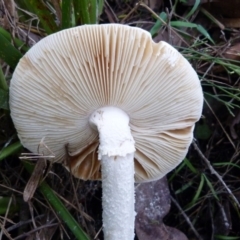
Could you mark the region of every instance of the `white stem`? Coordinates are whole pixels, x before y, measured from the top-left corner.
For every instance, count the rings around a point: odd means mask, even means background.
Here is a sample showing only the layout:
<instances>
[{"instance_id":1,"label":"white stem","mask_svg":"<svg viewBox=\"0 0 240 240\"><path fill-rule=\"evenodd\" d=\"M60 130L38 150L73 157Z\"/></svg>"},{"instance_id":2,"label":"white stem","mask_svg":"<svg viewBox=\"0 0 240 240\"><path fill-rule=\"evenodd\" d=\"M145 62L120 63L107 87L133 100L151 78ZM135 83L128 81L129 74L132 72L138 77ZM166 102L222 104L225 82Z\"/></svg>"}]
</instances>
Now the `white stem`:
<instances>
[{"instance_id":1,"label":"white stem","mask_svg":"<svg viewBox=\"0 0 240 240\"><path fill-rule=\"evenodd\" d=\"M102 184L103 194L102 198L103 212L103 220L104 240L134 240L134 224L135 216L134 205L135 201L134 192L134 167L133 154L127 154L127 157L109 157L105 155L101 160L102 166Z\"/></svg>"},{"instance_id":2,"label":"white stem","mask_svg":"<svg viewBox=\"0 0 240 240\"><path fill-rule=\"evenodd\" d=\"M99 132L99 139L100 143L98 151L98 157L101 161L102 171L102 181L103 195L102 199L103 211L103 222L104 240L134 240L134 224L135 216L134 205L135 201L134 194L134 150L135 152L134 142L129 125L129 118L127 114L120 109L113 107L105 107L100 109L99 109L92 114L89 120L90 125Z\"/></svg>"}]
</instances>

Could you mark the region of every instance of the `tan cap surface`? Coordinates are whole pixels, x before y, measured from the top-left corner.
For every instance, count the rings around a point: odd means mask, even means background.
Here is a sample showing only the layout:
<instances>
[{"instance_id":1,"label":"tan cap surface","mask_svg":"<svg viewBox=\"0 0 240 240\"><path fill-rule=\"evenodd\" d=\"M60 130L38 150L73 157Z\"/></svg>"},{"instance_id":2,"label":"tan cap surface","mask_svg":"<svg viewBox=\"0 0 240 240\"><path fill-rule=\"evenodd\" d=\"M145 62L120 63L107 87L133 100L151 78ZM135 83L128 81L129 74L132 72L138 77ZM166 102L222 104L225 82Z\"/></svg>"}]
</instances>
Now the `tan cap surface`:
<instances>
[{"instance_id":1,"label":"tan cap surface","mask_svg":"<svg viewBox=\"0 0 240 240\"><path fill-rule=\"evenodd\" d=\"M189 63L173 48L165 42L154 43L149 33L141 29L117 24L107 24L105 25L87 25L62 31L45 38L35 45L20 61L12 77L10 89L10 101L11 115L21 141L24 146L34 153L38 152L39 143L44 139L44 144L56 155L54 162L65 162L66 156L65 146L68 142L71 155L77 155L71 159L72 172L75 176L85 179L97 179L101 178L100 167L100 162L97 158L98 138L98 133L90 127L88 120L91 113L104 106L115 106L125 111L130 116L130 125L133 137L136 143L135 162L135 181L147 181L159 179L181 162L185 156L192 140L194 124L201 116L203 97L199 79ZM41 145L39 153L49 154L48 150Z\"/></svg>"}]
</instances>

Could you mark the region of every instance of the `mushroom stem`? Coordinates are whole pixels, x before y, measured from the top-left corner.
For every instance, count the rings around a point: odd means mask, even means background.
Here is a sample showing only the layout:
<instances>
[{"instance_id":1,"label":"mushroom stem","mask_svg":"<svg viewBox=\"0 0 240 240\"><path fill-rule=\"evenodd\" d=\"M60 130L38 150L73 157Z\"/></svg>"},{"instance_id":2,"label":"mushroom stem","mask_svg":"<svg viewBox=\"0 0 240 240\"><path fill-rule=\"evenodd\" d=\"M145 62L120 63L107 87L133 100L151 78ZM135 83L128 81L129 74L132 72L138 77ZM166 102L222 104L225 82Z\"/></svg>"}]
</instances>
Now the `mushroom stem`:
<instances>
[{"instance_id":1,"label":"mushroom stem","mask_svg":"<svg viewBox=\"0 0 240 240\"><path fill-rule=\"evenodd\" d=\"M101 160L102 172L102 190L103 222L104 240L114 240L118 239L133 240L134 238L134 224L135 216L134 205L135 201L134 192L134 163L133 158L134 154L127 154L126 158L118 156L114 157L103 156Z\"/></svg>"},{"instance_id":2,"label":"mushroom stem","mask_svg":"<svg viewBox=\"0 0 240 240\"><path fill-rule=\"evenodd\" d=\"M114 240L118 239L133 240L134 236L134 222L135 218L134 203L135 203L134 196L134 150L135 152L134 142L129 125L129 116L123 111L115 107L105 107L100 109L99 109L92 114L89 120L90 126L99 131L99 140L100 144L98 150L98 157L101 161L102 171L102 184L103 194L102 198L103 212L103 222L104 240Z\"/></svg>"}]
</instances>

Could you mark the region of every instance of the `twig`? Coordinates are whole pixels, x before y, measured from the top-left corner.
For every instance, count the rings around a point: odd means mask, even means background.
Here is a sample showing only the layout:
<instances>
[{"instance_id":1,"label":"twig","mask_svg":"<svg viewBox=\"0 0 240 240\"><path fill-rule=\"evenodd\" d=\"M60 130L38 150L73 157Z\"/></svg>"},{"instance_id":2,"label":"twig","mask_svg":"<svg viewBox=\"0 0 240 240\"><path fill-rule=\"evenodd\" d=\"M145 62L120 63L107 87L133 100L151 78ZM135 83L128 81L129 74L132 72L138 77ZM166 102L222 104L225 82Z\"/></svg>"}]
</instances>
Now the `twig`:
<instances>
[{"instance_id":1,"label":"twig","mask_svg":"<svg viewBox=\"0 0 240 240\"><path fill-rule=\"evenodd\" d=\"M208 199L209 207L209 211L211 222L211 227L212 231L211 232L211 240L214 240L215 228L214 222L213 211L211 206L212 206L210 199Z\"/></svg>"},{"instance_id":2,"label":"twig","mask_svg":"<svg viewBox=\"0 0 240 240\"><path fill-rule=\"evenodd\" d=\"M240 210L240 204L239 202L230 189L223 180L221 176L218 173L212 166L210 162L204 155L198 147L196 143L193 140L193 145L195 149L198 153L200 156L204 161L209 169L212 175L213 173L222 184L225 188L229 195L231 196L235 203L238 207Z\"/></svg>"},{"instance_id":3,"label":"twig","mask_svg":"<svg viewBox=\"0 0 240 240\"><path fill-rule=\"evenodd\" d=\"M120 24L124 24L127 18L131 16L132 13L136 11L139 7L141 3L141 1L140 1L133 7L135 8L132 8L130 12L120 21Z\"/></svg>"},{"instance_id":4,"label":"twig","mask_svg":"<svg viewBox=\"0 0 240 240\"><path fill-rule=\"evenodd\" d=\"M115 19L115 23L118 23L119 21L118 17L117 16L109 4L107 0L104 1L104 2L106 6L105 7L106 10L105 11L108 9L109 9L109 10L112 14Z\"/></svg>"},{"instance_id":5,"label":"twig","mask_svg":"<svg viewBox=\"0 0 240 240\"><path fill-rule=\"evenodd\" d=\"M137 6L141 6L148 10L151 14L163 24L163 26L167 27L168 30L174 32L174 35L175 33L177 37L178 35L178 38L188 46L189 46L189 45L177 31L170 26L170 21L166 22L159 16L149 7L144 3L143 2L139 2L139 5ZM170 18L171 14L169 15L168 13L168 18Z\"/></svg>"},{"instance_id":6,"label":"twig","mask_svg":"<svg viewBox=\"0 0 240 240\"><path fill-rule=\"evenodd\" d=\"M31 201L28 201L28 204L30 212L32 222L34 229L37 229L37 226L35 220L33 208ZM39 234L37 230L36 232L36 236L35 234L36 240L40 240Z\"/></svg>"},{"instance_id":7,"label":"twig","mask_svg":"<svg viewBox=\"0 0 240 240\"><path fill-rule=\"evenodd\" d=\"M9 232L13 230L15 230L15 229L27 224L32 222L32 219L31 219L24 221L20 221L17 223L7 228L6 230ZM46 214L42 214L37 216L36 215L35 220L40 219L46 216L44 215Z\"/></svg>"},{"instance_id":8,"label":"twig","mask_svg":"<svg viewBox=\"0 0 240 240\"><path fill-rule=\"evenodd\" d=\"M11 239L11 238L10 234L6 231L5 227L7 218L10 208L12 201L12 197L11 197L8 203L7 209L5 214L3 222L1 227L0 238L1 240L3 235L4 234Z\"/></svg>"},{"instance_id":9,"label":"twig","mask_svg":"<svg viewBox=\"0 0 240 240\"><path fill-rule=\"evenodd\" d=\"M98 231L94 237L94 240L96 240L101 232L103 227L101 227Z\"/></svg>"},{"instance_id":10,"label":"twig","mask_svg":"<svg viewBox=\"0 0 240 240\"><path fill-rule=\"evenodd\" d=\"M197 231L193 225L190 219L189 218L178 203L171 195L171 200L175 205L183 216L188 224L189 224L190 227L194 233L198 240L203 240L202 238Z\"/></svg>"},{"instance_id":11,"label":"twig","mask_svg":"<svg viewBox=\"0 0 240 240\"><path fill-rule=\"evenodd\" d=\"M229 231L231 228L231 222L230 224L229 219L223 205L221 204L219 203L221 202L217 202L218 206L219 206L221 215L222 215L222 219L225 229Z\"/></svg>"},{"instance_id":12,"label":"twig","mask_svg":"<svg viewBox=\"0 0 240 240\"><path fill-rule=\"evenodd\" d=\"M14 240L21 239L21 238L30 236L31 234L36 232L45 228L50 228L58 225L58 223L54 223L50 224L46 224L38 227L26 233L24 233L20 235L15 238L14 239Z\"/></svg>"},{"instance_id":13,"label":"twig","mask_svg":"<svg viewBox=\"0 0 240 240\"><path fill-rule=\"evenodd\" d=\"M228 134L220 121L213 110L210 105L206 99L204 99L205 102L212 113L216 119L222 129L229 141L232 145L235 150L236 150L236 147L232 140Z\"/></svg>"}]
</instances>

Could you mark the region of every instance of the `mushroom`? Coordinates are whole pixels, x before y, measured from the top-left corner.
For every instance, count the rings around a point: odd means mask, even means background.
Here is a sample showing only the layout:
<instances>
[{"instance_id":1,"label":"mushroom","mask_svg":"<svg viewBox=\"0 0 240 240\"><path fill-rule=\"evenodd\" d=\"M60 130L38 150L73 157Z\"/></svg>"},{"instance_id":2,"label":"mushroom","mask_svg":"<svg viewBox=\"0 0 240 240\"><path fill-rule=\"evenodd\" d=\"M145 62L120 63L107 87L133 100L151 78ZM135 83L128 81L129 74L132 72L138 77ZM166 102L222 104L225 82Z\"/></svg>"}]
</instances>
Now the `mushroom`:
<instances>
[{"instance_id":1,"label":"mushroom","mask_svg":"<svg viewBox=\"0 0 240 240\"><path fill-rule=\"evenodd\" d=\"M63 163L78 178L85 179L101 179L103 192L102 200L103 210L103 229L105 239L119 239L132 240L134 236L134 181L142 182L160 179L179 164L185 156L192 141L195 122L200 119L203 102L203 96L201 86L196 73L186 59L176 50L165 42L154 43L149 33L139 28L115 24L87 25L65 30L51 35L43 39L30 49L20 61L12 77L10 88L10 101L11 115L22 144L32 152L37 152L40 141L44 139L45 144L55 155L54 162ZM66 164L66 144L68 144L69 164ZM47 155L48 151L40 146L40 151Z\"/></svg>"}]
</instances>

